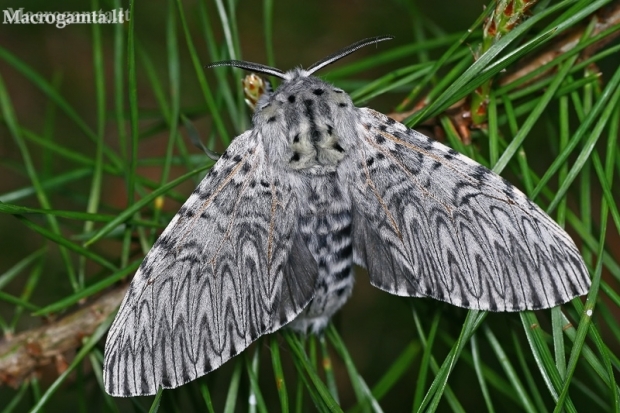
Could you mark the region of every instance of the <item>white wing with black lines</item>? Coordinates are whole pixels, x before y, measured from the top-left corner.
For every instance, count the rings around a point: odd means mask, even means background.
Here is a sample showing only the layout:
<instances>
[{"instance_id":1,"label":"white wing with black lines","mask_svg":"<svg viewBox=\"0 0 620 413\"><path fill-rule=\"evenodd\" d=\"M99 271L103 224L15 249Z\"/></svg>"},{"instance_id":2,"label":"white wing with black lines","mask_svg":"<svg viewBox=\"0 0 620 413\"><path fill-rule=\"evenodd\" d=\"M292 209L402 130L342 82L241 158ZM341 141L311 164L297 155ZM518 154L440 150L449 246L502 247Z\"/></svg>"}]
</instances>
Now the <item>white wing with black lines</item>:
<instances>
[{"instance_id":1,"label":"white wing with black lines","mask_svg":"<svg viewBox=\"0 0 620 413\"><path fill-rule=\"evenodd\" d=\"M296 317L313 297L318 272L316 263L297 232L298 201L292 192L286 174L278 173L269 161L257 132L249 131L236 138L164 231L138 270L108 335L105 354L104 376L107 393L117 396L153 395L160 387L173 388L208 373L244 349L259 336L274 331Z\"/></svg>"},{"instance_id":2,"label":"white wing with black lines","mask_svg":"<svg viewBox=\"0 0 620 413\"><path fill-rule=\"evenodd\" d=\"M352 229L356 262L368 268L372 284L391 293L407 296L428 296L466 308L497 311L514 311L552 307L588 291L590 280L581 256L568 234L537 206L515 187L483 166L447 147L373 110L359 109L361 125L358 129L358 148L347 161L355 164L346 165L339 171L352 171L348 177L354 212Z\"/></svg>"}]
</instances>

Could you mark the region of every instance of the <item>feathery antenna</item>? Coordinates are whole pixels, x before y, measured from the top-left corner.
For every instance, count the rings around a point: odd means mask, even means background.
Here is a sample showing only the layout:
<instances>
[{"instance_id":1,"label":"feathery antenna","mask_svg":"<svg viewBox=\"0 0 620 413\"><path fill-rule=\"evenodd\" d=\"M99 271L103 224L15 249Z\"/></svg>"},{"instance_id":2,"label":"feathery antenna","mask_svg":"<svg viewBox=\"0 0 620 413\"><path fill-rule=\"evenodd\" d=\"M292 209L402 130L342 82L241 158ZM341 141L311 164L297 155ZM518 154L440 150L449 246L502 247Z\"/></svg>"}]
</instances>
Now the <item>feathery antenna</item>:
<instances>
[{"instance_id":1,"label":"feathery antenna","mask_svg":"<svg viewBox=\"0 0 620 413\"><path fill-rule=\"evenodd\" d=\"M395 37L390 35L380 36L361 40L349 46L344 48L325 58L317 62L310 66L307 70L309 75L336 61L356 51L361 48L371 44L375 44L384 41L393 39Z\"/></svg>"},{"instance_id":2,"label":"feathery antenna","mask_svg":"<svg viewBox=\"0 0 620 413\"><path fill-rule=\"evenodd\" d=\"M282 70L268 66L256 63L236 60L231 60L227 61L222 61L213 63L204 67L207 68L211 68L225 66L235 67L243 69L257 73L261 73L274 76L279 78L285 80L285 74Z\"/></svg>"},{"instance_id":3,"label":"feathery antenna","mask_svg":"<svg viewBox=\"0 0 620 413\"><path fill-rule=\"evenodd\" d=\"M369 38L361 40L334 53L310 66L307 70L307 74L310 75L330 64L356 51L361 48L371 44L375 44L384 41L393 39L395 36L387 35ZM224 66L236 67L257 73L275 76L286 81L286 75L282 70L261 64L236 60L223 61L216 62L204 67L209 68Z\"/></svg>"}]
</instances>

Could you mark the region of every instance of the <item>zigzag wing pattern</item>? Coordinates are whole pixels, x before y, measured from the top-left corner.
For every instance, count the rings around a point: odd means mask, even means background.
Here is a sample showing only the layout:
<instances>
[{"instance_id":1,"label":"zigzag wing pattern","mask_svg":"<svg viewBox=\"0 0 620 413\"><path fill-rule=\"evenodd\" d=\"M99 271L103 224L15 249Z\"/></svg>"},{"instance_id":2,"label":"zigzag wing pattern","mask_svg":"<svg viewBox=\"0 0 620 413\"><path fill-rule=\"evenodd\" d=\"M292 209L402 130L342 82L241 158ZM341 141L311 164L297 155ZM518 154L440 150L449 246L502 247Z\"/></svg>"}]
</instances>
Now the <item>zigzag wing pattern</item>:
<instances>
[{"instance_id":1,"label":"zigzag wing pattern","mask_svg":"<svg viewBox=\"0 0 620 413\"><path fill-rule=\"evenodd\" d=\"M505 180L483 166L447 147L375 111L360 108L359 149L348 161L356 165L344 165L340 171L356 171L350 178L350 191L354 208L353 228L354 250L357 263L368 268L372 285L394 294L406 296L429 296L465 308L498 311L517 311L552 307L587 292L590 284L588 273L579 252L568 234L521 192Z\"/></svg>"},{"instance_id":2,"label":"zigzag wing pattern","mask_svg":"<svg viewBox=\"0 0 620 413\"><path fill-rule=\"evenodd\" d=\"M249 131L236 138L164 231L138 270L109 333L106 344L104 376L106 391L118 397L155 394L159 387L174 388L209 372L240 352L261 335L274 331L296 317L313 297L318 271L316 263L297 232L297 200L292 192L286 174L277 173L267 157L257 132Z\"/></svg>"}]
</instances>

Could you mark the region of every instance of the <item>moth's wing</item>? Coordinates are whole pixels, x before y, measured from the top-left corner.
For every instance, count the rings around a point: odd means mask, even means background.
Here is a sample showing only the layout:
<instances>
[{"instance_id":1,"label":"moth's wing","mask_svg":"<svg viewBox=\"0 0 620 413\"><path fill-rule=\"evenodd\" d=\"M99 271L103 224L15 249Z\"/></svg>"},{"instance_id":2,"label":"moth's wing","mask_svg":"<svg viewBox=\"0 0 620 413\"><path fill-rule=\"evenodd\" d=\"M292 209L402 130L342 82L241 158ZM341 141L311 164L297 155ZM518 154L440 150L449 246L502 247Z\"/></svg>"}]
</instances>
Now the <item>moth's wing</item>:
<instances>
[{"instance_id":1,"label":"moth's wing","mask_svg":"<svg viewBox=\"0 0 620 413\"><path fill-rule=\"evenodd\" d=\"M576 246L565 231L515 187L483 166L447 147L371 109L360 109L359 141L342 170L349 171L350 191L354 208L352 228L356 263L368 268L372 285L391 293L404 296L429 296L465 308L498 311L516 311L551 307L587 292L590 282L587 270Z\"/></svg>"},{"instance_id":2,"label":"moth's wing","mask_svg":"<svg viewBox=\"0 0 620 413\"><path fill-rule=\"evenodd\" d=\"M287 175L276 172L255 132L250 131L236 138L161 235L138 270L108 335L105 351L104 377L106 392L116 396L152 395L160 388L174 388L209 372L240 352L261 335L274 331L295 318L313 297L318 270L316 263L297 231L298 202L291 190Z\"/></svg>"}]
</instances>

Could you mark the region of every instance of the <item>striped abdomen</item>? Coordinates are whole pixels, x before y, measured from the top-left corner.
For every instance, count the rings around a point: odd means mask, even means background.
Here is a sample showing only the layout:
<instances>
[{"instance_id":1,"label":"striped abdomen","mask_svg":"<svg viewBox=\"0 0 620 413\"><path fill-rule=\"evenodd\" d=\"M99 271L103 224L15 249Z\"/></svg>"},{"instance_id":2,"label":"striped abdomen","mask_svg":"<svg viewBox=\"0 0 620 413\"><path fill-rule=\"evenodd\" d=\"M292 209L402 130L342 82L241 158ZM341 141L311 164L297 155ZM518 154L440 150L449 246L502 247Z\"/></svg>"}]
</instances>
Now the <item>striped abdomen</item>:
<instances>
[{"instance_id":1,"label":"striped abdomen","mask_svg":"<svg viewBox=\"0 0 620 413\"><path fill-rule=\"evenodd\" d=\"M353 285L352 262L353 255L351 235L351 213L347 195L342 193L334 173L321 176L316 176L312 179L318 181L310 186L306 205L302 206L300 217L299 227L302 237L319 266L319 274L315 296L308 306L289 326L294 329L302 332L310 331L316 332L323 329L327 324L330 318L346 301L350 295Z\"/></svg>"}]
</instances>

